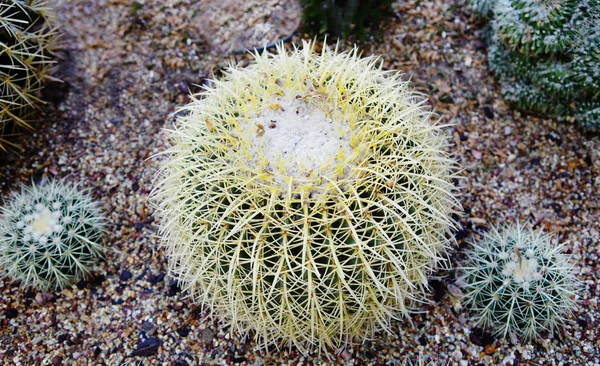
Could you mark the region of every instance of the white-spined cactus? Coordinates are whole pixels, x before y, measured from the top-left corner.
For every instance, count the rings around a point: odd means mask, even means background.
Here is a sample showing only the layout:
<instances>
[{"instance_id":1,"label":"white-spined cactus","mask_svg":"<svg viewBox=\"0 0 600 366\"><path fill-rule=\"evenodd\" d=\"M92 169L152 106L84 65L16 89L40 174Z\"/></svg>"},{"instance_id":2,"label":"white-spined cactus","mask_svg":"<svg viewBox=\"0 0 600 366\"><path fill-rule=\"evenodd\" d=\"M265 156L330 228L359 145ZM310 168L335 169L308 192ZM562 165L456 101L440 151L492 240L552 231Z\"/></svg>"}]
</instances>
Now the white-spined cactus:
<instances>
[{"instance_id":1,"label":"white-spined cactus","mask_svg":"<svg viewBox=\"0 0 600 366\"><path fill-rule=\"evenodd\" d=\"M568 255L562 253L564 246L557 244L554 237L539 231L528 230L519 225L504 227L500 229L493 228L478 243L474 243L472 249L466 253L466 261L461 269L463 281L466 285L465 301L471 308L477 324L491 328L498 337L510 337L515 343L518 339L529 340L547 331L552 334L559 325L563 324L575 305L574 297L577 284Z\"/></svg>"},{"instance_id":2,"label":"white-spined cactus","mask_svg":"<svg viewBox=\"0 0 600 366\"><path fill-rule=\"evenodd\" d=\"M17 193L0 208L0 266L4 272L14 279L20 280L23 287L31 286L44 291L59 290L78 281L88 274L95 260L103 255L104 249L101 240L104 233L105 219L99 206L86 191L65 181L52 180L43 186L35 185L24 187L21 193Z\"/></svg>"},{"instance_id":3,"label":"white-spined cactus","mask_svg":"<svg viewBox=\"0 0 600 366\"><path fill-rule=\"evenodd\" d=\"M432 115L423 104L422 96L413 93L396 72L382 71L374 57L359 58L357 50L340 54L325 47L317 54L313 45L305 43L303 47L288 53L280 47L277 54L256 55L256 63L244 69L232 68L225 78L181 110L174 129L169 131L170 144L152 194L161 222L160 232L168 250L170 272L202 305L208 305L218 317L242 331L254 331L260 345L293 343L303 351L311 345L338 347L369 335L376 329L390 330L390 319L407 314L412 303L423 300L427 277L452 243L453 215L458 206L453 194L454 163L445 152L447 140L442 128L431 123Z\"/></svg>"}]
</instances>

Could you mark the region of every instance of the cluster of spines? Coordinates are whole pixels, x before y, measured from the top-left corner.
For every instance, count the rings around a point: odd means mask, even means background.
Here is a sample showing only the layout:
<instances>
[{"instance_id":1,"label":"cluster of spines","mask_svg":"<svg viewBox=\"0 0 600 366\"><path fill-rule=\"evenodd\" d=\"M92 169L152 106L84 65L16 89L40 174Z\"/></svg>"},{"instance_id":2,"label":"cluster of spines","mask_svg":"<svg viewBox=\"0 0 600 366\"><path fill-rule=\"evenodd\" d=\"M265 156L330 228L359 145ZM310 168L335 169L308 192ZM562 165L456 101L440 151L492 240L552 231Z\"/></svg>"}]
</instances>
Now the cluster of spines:
<instances>
[{"instance_id":1,"label":"cluster of spines","mask_svg":"<svg viewBox=\"0 0 600 366\"><path fill-rule=\"evenodd\" d=\"M576 118L581 125L593 130L598 129L600 122L597 118L597 110L594 105L600 94L600 2L593 0L583 2L578 0L556 1L521 0L471 0L471 4L478 15L490 17L489 61L491 69L500 77L502 95L512 104L521 109L535 113L563 118Z\"/></svg>"},{"instance_id":2,"label":"cluster of spines","mask_svg":"<svg viewBox=\"0 0 600 366\"><path fill-rule=\"evenodd\" d=\"M545 332L553 333L559 325L564 323L574 308L577 283L568 255L562 253L564 246L557 244L554 237L543 232L526 229L519 225L492 229L467 252L465 261L460 269L466 292L465 301L472 311L476 324L492 329L498 337L508 337L515 342L519 339L526 341L542 335Z\"/></svg>"},{"instance_id":3,"label":"cluster of spines","mask_svg":"<svg viewBox=\"0 0 600 366\"><path fill-rule=\"evenodd\" d=\"M23 187L22 192L16 194L0 208L0 266L5 273L12 278L21 281L22 286L27 287L31 286L46 291L59 290L88 275L95 260L103 255L104 249L101 241L104 233L105 220L98 203L85 191L64 181L52 181L43 186L34 184L30 187Z\"/></svg>"},{"instance_id":4,"label":"cluster of spines","mask_svg":"<svg viewBox=\"0 0 600 366\"><path fill-rule=\"evenodd\" d=\"M39 98L44 81L52 79L50 75L53 63L52 56L57 40L57 33L53 27L54 15L52 11L44 0L2 0L0 4L0 148L5 149L7 145L14 145L5 138L14 132L18 127L31 129L30 120L35 108L42 102Z\"/></svg>"}]
</instances>

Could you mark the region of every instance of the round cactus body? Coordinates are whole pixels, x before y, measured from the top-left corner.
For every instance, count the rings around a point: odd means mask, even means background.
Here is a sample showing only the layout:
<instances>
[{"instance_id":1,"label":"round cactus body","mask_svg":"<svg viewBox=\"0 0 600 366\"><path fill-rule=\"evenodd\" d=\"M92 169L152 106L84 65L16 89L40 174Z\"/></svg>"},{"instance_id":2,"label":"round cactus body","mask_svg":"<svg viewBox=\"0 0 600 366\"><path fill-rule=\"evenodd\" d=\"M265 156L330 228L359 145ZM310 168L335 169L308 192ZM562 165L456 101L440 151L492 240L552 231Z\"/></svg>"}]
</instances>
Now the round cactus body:
<instances>
[{"instance_id":1,"label":"round cactus body","mask_svg":"<svg viewBox=\"0 0 600 366\"><path fill-rule=\"evenodd\" d=\"M48 79L53 61L51 57L57 37L52 25L55 16L44 0L0 0L0 149L7 143L2 137L12 132L14 126L30 128L29 119L34 107L40 103L39 96L44 79Z\"/></svg>"},{"instance_id":2,"label":"round cactus body","mask_svg":"<svg viewBox=\"0 0 600 366\"><path fill-rule=\"evenodd\" d=\"M43 186L34 185L29 188L24 188L20 194L15 194L0 210L0 268L11 277L20 280L24 286L32 286L42 290L58 290L76 282L89 273L91 266L97 258L102 256L104 251L101 241L104 231L104 218L98 204L84 191L63 181L52 181Z\"/></svg>"},{"instance_id":3,"label":"round cactus body","mask_svg":"<svg viewBox=\"0 0 600 366\"><path fill-rule=\"evenodd\" d=\"M194 297L225 321L243 331L252 330L263 345L293 343L301 349L310 344L336 347L371 334L376 328L390 329L389 320L407 314L412 303L422 299L428 276L451 243L452 215L458 206L453 194L454 165L445 152L446 137L441 128L430 123L431 113L424 108L422 97L414 94L395 72L381 71L373 57L360 59L355 51L337 54L326 47L317 55L310 43L301 48L289 53L280 48L278 54L256 55L256 64L244 69L231 69L224 79L185 107L169 137L172 144L152 195L162 222L161 233L168 249L170 271Z\"/></svg>"},{"instance_id":4,"label":"round cactus body","mask_svg":"<svg viewBox=\"0 0 600 366\"><path fill-rule=\"evenodd\" d=\"M574 298L576 287L576 281L568 255L562 254L563 245L557 245L551 236L543 233L527 230L519 226L510 226L498 230L494 228L488 233L466 253L466 262L461 269L462 273L462 281L466 283L466 301L475 315L476 324L492 328L497 336L508 337L515 341L519 338L529 340L546 331L551 333L564 321L575 305Z\"/></svg>"}]
</instances>

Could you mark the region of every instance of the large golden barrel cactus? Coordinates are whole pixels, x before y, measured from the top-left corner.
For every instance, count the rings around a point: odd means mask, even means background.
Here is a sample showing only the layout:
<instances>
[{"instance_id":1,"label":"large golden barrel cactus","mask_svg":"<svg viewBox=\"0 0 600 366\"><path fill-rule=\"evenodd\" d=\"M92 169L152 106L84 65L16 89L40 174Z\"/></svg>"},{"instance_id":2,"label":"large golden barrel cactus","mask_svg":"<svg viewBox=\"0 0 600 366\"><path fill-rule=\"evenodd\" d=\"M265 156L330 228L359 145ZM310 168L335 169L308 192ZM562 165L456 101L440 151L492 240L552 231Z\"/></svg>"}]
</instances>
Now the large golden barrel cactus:
<instances>
[{"instance_id":1,"label":"large golden barrel cactus","mask_svg":"<svg viewBox=\"0 0 600 366\"><path fill-rule=\"evenodd\" d=\"M199 303L209 306L219 318L243 332L251 331L262 345L293 343L304 352L313 344L323 348L338 347L369 336L377 329L390 330L390 320L408 314L415 301L422 301L427 278L452 242L453 214L458 206L453 194L454 163L445 152L446 137L441 128L431 123L431 114L423 105L423 98L410 90L398 73L380 70L375 57L359 58L356 50L340 54L326 47L318 54L310 43L289 53L280 48L277 54L256 55L256 63L246 69L231 68L225 78L183 108L169 137L171 145L163 162L152 196L161 220L161 235L168 249L170 271Z\"/></svg>"}]
</instances>

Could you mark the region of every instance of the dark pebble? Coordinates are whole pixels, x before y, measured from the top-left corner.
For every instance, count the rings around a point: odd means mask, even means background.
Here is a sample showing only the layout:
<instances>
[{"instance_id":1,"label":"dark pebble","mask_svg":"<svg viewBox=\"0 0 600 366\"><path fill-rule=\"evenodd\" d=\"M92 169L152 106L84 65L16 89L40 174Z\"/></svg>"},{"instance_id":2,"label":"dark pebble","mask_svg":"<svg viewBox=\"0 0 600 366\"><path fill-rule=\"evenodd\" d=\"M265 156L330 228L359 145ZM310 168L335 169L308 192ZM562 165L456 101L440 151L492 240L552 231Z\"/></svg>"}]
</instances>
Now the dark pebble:
<instances>
[{"instance_id":1,"label":"dark pebble","mask_svg":"<svg viewBox=\"0 0 600 366\"><path fill-rule=\"evenodd\" d=\"M494 117L494 111L491 105L485 105L483 109L484 111L485 116L489 119L493 119Z\"/></svg>"},{"instance_id":2,"label":"dark pebble","mask_svg":"<svg viewBox=\"0 0 600 366\"><path fill-rule=\"evenodd\" d=\"M5 310L4 314L7 319L13 319L17 317L18 316L18 312L16 309L12 308Z\"/></svg>"},{"instance_id":3,"label":"dark pebble","mask_svg":"<svg viewBox=\"0 0 600 366\"><path fill-rule=\"evenodd\" d=\"M67 338L67 334L62 334L57 337L58 344L59 343L63 343Z\"/></svg>"},{"instance_id":4,"label":"dark pebble","mask_svg":"<svg viewBox=\"0 0 600 366\"><path fill-rule=\"evenodd\" d=\"M440 302L444 296L446 291L446 287L441 281L433 279L429 281L429 285L432 289L433 291L433 300L436 302Z\"/></svg>"},{"instance_id":5,"label":"dark pebble","mask_svg":"<svg viewBox=\"0 0 600 366\"><path fill-rule=\"evenodd\" d=\"M162 282L165 276L165 274L161 273L152 277L152 279L148 281L153 284L157 284L158 282Z\"/></svg>"},{"instance_id":6,"label":"dark pebble","mask_svg":"<svg viewBox=\"0 0 600 366\"><path fill-rule=\"evenodd\" d=\"M62 357L58 356L56 356L51 359L51 364L54 366L56 366L61 365L63 360Z\"/></svg>"},{"instance_id":7,"label":"dark pebble","mask_svg":"<svg viewBox=\"0 0 600 366\"><path fill-rule=\"evenodd\" d=\"M517 350L514 350L515 360L514 359L513 365L519 365L521 363L522 359L521 357L522 357L521 353Z\"/></svg>"},{"instance_id":8,"label":"dark pebble","mask_svg":"<svg viewBox=\"0 0 600 366\"><path fill-rule=\"evenodd\" d=\"M468 140L468 135L462 134L459 135L460 141L464 141Z\"/></svg>"},{"instance_id":9,"label":"dark pebble","mask_svg":"<svg viewBox=\"0 0 600 366\"><path fill-rule=\"evenodd\" d=\"M120 298L116 300L113 300L111 303L114 305L121 305L124 301L124 300Z\"/></svg>"},{"instance_id":10,"label":"dark pebble","mask_svg":"<svg viewBox=\"0 0 600 366\"><path fill-rule=\"evenodd\" d=\"M106 276L102 274L98 274L100 275L95 275L91 277L88 281L90 285L90 286L95 287L101 286L104 281L106 280Z\"/></svg>"},{"instance_id":11,"label":"dark pebble","mask_svg":"<svg viewBox=\"0 0 600 366\"><path fill-rule=\"evenodd\" d=\"M530 162L531 165L534 166L540 165L541 159L541 157L535 157L531 159Z\"/></svg>"},{"instance_id":12,"label":"dark pebble","mask_svg":"<svg viewBox=\"0 0 600 366\"><path fill-rule=\"evenodd\" d=\"M136 222L134 225L135 230L138 231L142 230L144 226L144 223L142 222Z\"/></svg>"},{"instance_id":13,"label":"dark pebble","mask_svg":"<svg viewBox=\"0 0 600 366\"><path fill-rule=\"evenodd\" d=\"M167 296L174 296L181 291L181 289L178 285L177 281L173 280L170 280L169 283L168 287L169 287Z\"/></svg>"},{"instance_id":14,"label":"dark pebble","mask_svg":"<svg viewBox=\"0 0 600 366\"><path fill-rule=\"evenodd\" d=\"M495 341L494 340L491 334L479 328L476 328L471 332L470 337L471 342L475 344L476 345L484 347L493 343Z\"/></svg>"},{"instance_id":15,"label":"dark pebble","mask_svg":"<svg viewBox=\"0 0 600 366\"><path fill-rule=\"evenodd\" d=\"M155 355L160 347L160 341L155 338L151 337L138 342L137 349L132 352L132 356L141 356L145 357Z\"/></svg>"},{"instance_id":16,"label":"dark pebble","mask_svg":"<svg viewBox=\"0 0 600 366\"><path fill-rule=\"evenodd\" d=\"M28 291L27 291L24 296L27 298L34 298L36 294L34 293L36 292Z\"/></svg>"},{"instance_id":17,"label":"dark pebble","mask_svg":"<svg viewBox=\"0 0 600 366\"><path fill-rule=\"evenodd\" d=\"M234 356L232 359L233 363L239 363L246 362L247 360L247 358L242 356L238 357L239 356Z\"/></svg>"},{"instance_id":18,"label":"dark pebble","mask_svg":"<svg viewBox=\"0 0 600 366\"><path fill-rule=\"evenodd\" d=\"M123 281L130 280L128 279L132 278L132 274L131 272L127 270L124 270L121 272L120 279Z\"/></svg>"},{"instance_id":19,"label":"dark pebble","mask_svg":"<svg viewBox=\"0 0 600 366\"><path fill-rule=\"evenodd\" d=\"M140 187L138 183L139 182L133 182L132 185L132 187L131 187L133 191L138 191Z\"/></svg>"},{"instance_id":20,"label":"dark pebble","mask_svg":"<svg viewBox=\"0 0 600 366\"><path fill-rule=\"evenodd\" d=\"M190 332L190 328L186 327L181 327L176 330L178 334L182 337L187 337Z\"/></svg>"},{"instance_id":21,"label":"dark pebble","mask_svg":"<svg viewBox=\"0 0 600 366\"><path fill-rule=\"evenodd\" d=\"M428 344L427 340L425 336L420 336L418 340L421 345L424 346Z\"/></svg>"},{"instance_id":22,"label":"dark pebble","mask_svg":"<svg viewBox=\"0 0 600 366\"><path fill-rule=\"evenodd\" d=\"M148 297L149 296L153 294L154 290L150 289L146 289L139 292L139 296L142 298Z\"/></svg>"},{"instance_id":23,"label":"dark pebble","mask_svg":"<svg viewBox=\"0 0 600 366\"><path fill-rule=\"evenodd\" d=\"M83 289L86 287L88 282L85 280L80 280L76 285L78 289L82 290Z\"/></svg>"},{"instance_id":24,"label":"dark pebble","mask_svg":"<svg viewBox=\"0 0 600 366\"><path fill-rule=\"evenodd\" d=\"M96 358L100 355L102 351L100 347L96 347L94 350L94 358Z\"/></svg>"},{"instance_id":25,"label":"dark pebble","mask_svg":"<svg viewBox=\"0 0 600 366\"><path fill-rule=\"evenodd\" d=\"M585 329L586 327L587 329L587 320L582 318L577 318L577 322L580 327Z\"/></svg>"}]
</instances>

